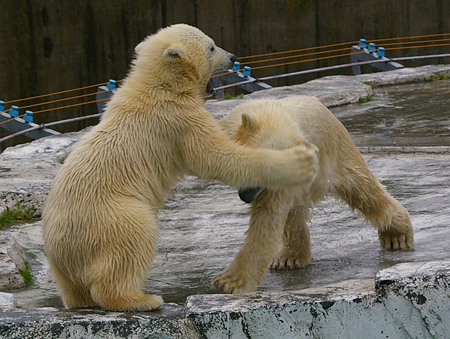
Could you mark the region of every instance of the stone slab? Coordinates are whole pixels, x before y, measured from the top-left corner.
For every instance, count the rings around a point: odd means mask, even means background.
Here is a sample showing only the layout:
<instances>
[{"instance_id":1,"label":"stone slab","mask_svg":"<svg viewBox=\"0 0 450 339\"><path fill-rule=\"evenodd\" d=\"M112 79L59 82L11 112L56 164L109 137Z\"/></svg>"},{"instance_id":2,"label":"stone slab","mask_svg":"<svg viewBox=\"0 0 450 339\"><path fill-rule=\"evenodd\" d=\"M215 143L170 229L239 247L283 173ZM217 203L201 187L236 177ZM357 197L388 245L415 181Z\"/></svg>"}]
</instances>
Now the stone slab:
<instances>
[{"instance_id":1,"label":"stone slab","mask_svg":"<svg viewBox=\"0 0 450 339\"><path fill-rule=\"evenodd\" d=\"M0 239L0 291L6 291L21 288L26 286L23 278L19 271L25 269L25 262L27 259L26 255L22 247L13 236L3 233Z\"/></svg>"},{"instance_id":2,"label":"stone slab","mask_svg":"<svg viewBox=\"0 0 450 339\"><path fill-rule=\"evenodd\" d=\"M53 308L44 308L28 310L0 310L0 338L16 339L35 338L78 338L101 339L114 339L125 338L129 339L146 338L156 338L185 339L198 337L183 323L184 311L181 307L171 304L166 304L162 310L146 313L131 313L109 312L98 309L60 310Z\"/></svg>"},{"instance_id":3,"label":"stone slab","mask_svg":"<svg viewBox=\"0 0 450 339\"><path fill-rule=\"evenodd\" d=\"M375 289L372 281L364 281L352 280L336 285L313 289L284 293L254 293L246 295L220 295L216 296L206 295L189 297L186 308L188 317L203 338L363 338L447 338L450 331L450 261L422 263L400 264L379 272Z\"/></svg>"},{"instance_id":4,"label":"stone slab","mask_svg":"<svg viewBox=\"0 0 450 339\"><path fill-rule=\"evenodd\" d=\"M44 308L29 310L0 310L0 338L195 338L271 338L361 338L362 333L367 339L390 338L447 338L450 328L450 260L435 262L400 264L379 272L375 285L373 279L347 281L324 287L287 292L265 293L258 292L242 295L199 295L189 297L185 308L172 304L165 304L161 310L154 312L127 313L109 312L98 309L60 310L52 308Z\"/></svg>"},{"instance_id":5,"label":"stone slab","mask_svg":"<svg viewBox=\"0 0 450 339\"><path fill-rule=\"evenodd\" d=\"M35 208L38 215L41 211L52 184L52 181L59 167L70 151L70 146L78 140L84 132L77 132L58 135L39 139L29 143L23 144L8 148L0 155L0 213L7 207L14 207L18 204L23 207Z\"/></svg>"},{"instance_id":6,"label":"stone slab","mask_svg":"<svg viewBox=\"0 0 450 339\"><path fill-rule=\"evenodd\" d=\"M12 309L16 307L15 299L13 294L9 293L0 292L0 309L3 310Z\"/></svg>"},{"instance_id":7,"label":"stone slab","mask_svg":"<svg viewBox=\"0 0 450 339\"><path fill-rule=\"evenodd\" d=\"M442 64L444 65L429 65L413 68L403 68L395 71L372 73L355 76L354 78L366 84L370 84L372 87L376 87L392 85L397 85L416 82L420 82L428 80L433 76L439 74L450 76L450 70L449 65Z\"/></svg>"}]
</instances>

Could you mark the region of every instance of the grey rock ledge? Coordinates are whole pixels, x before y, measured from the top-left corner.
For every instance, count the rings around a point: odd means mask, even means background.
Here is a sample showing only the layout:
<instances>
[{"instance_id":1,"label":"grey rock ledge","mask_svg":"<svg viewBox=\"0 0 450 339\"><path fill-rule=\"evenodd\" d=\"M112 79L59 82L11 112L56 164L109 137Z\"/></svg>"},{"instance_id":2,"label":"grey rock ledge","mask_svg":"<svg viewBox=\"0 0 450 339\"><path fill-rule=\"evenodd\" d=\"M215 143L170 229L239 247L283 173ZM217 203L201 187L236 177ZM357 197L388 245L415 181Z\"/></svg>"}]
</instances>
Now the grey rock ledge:
<instances>
[{"instance_id":1,"label":"grey rock ledge","mask_svg":"<svg viewBox=\"0 0 450 339\"><path fill-rule=\"evenodd\" d=\"M141 313L117 313L100 310L81 309L77 310L58 310L53 308L28 310L3 309L0 313L0 338L207 338L348 338L361 338L361 333L367 338L448 338L450 329L450 260L436 262L400 264L379 272L375 280L352 280L325 287L296 291L272 293L254 293L243 295L198 295L189 297L184 308L173 304L165 304L160 311Z\"/></svg>"}]
</instances>

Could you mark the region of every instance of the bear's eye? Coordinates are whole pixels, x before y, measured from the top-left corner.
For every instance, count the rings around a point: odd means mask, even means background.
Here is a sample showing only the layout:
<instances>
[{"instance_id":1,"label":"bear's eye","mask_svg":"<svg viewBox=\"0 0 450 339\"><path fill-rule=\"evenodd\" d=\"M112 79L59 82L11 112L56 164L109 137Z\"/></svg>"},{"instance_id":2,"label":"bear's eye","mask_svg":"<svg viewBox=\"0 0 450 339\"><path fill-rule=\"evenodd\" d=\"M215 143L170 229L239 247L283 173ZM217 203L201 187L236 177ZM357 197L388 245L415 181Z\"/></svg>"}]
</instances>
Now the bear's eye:
<instances>
[{"instance_id":1,"label":"bear's eye","mask_svg":"<svg viewBox=\"0 0 450 339\"><path fill-rule=\"evenodd\" d=\"M209 49L211 53L215 51L215 47L213 44Z\"/></svg>"}]
</instances>

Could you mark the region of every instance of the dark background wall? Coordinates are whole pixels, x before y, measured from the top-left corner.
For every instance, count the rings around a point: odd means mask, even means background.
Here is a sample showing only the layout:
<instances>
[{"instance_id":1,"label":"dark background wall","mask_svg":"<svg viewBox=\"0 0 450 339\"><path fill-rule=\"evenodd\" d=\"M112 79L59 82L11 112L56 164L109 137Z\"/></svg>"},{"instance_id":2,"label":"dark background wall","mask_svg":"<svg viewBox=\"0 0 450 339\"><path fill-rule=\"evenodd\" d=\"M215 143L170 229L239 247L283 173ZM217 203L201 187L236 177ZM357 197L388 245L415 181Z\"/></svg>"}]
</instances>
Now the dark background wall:
<instances>
[{"instance_id":1,"label":"dark background wall","mask_svg":"<svg viewBox=\"0 0 450 339\"><path fill-rule=\"evenodd\" d=\"M218 45L231 52L235 53L238 57L354 41L360 38L375 39L412 36L450 32L450 1L440 0L268 0L90 0L67 1L52 0L0 0L0 100L12 100L105 82L110 78L121 79L126 75L134 48L144 37L155 32L161 27L182 22L197 26L216 41ZM350 61L348 57L339 60L325 60L304 64L291 65L259 70L253 75L264 76ZM78 115L96 113L95 104L36 115L38 122L52 121ZM446 52L443 48L430 48L423 50L392 51L389 56L426 54ZM306 81L326 74L315 74L275 81L271 85L285 85ZM69 126L65 125L55 128L61 131L80 129L93 120ZM444 60L427 60L426 63L446 62ZM351 71L339 70L340 74ZM0 130L0 136L6 134Z\"/></svg>"}]
</instances>

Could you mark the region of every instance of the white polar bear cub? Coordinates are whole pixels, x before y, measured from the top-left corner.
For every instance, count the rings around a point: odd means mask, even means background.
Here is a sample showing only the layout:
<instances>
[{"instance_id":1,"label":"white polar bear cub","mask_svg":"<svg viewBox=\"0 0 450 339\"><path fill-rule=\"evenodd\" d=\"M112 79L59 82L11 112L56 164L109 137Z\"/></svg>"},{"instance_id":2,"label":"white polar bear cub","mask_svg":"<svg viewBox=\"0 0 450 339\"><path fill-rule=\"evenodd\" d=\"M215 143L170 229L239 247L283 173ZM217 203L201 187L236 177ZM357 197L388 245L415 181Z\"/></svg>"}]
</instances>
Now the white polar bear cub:
<instances>
[{"instance_id":1,"label":"white polar bear cub","mask_svg":"<svg viewBox=\"0 0 450 339\"><path fill-rule=\"evenodd\" d=\"M311 206L328 194L332 194L347 203L352 210L357 209L378 231L381 246L390 249L405 249L413 246L413 230L408 213L403 206L389 194L368 168L364 159L352 141L346 129L334 115L315 97L291 97L278 100L251 100L235 108L228 116L223 118L220 122L231 138L243 145L249 146L255 149L283 149L297 145L313 145L318 149L319 167L315 178L311 184L279 189L252 188L239 191L243 201L252 202L250 223L245 242L235 259L226 270L214 278L213 284L217 289L229 293L243 293L255 290L262 280L271 262L274 269L291 269L307 266L311 260L311 251L310 236L307 223ZM280 242L281 249L276 258Z\"/></svg>"},{"instance_id":2,"label":"white polar bear cub","mask_svg":"<svg viewBox=\"0 0 450 339\"><path fill-rule=\"evenodd\" d=\"M100 123L85 136L66 160L56 177L43 213L43 228L44 246L52 271L66 307L98 306L117 311L151 310L160 307L164 301L160 296L143 293L142 287L156 251L158 234L157 212L164 204L164 194L170 191L179 178L189 171L205 179L218 180L238 188L249 186L282 187L312 180L317 168L317 158L314 149L302 146L279 151L266 149L254 150L231 141L213 117L203 106L206 86L213 72L231 67L236 57L216 46L213 40L195 27L179 24L161 30L138 45L132 69L109 103Z\"/></svg>"}]
</instances>

